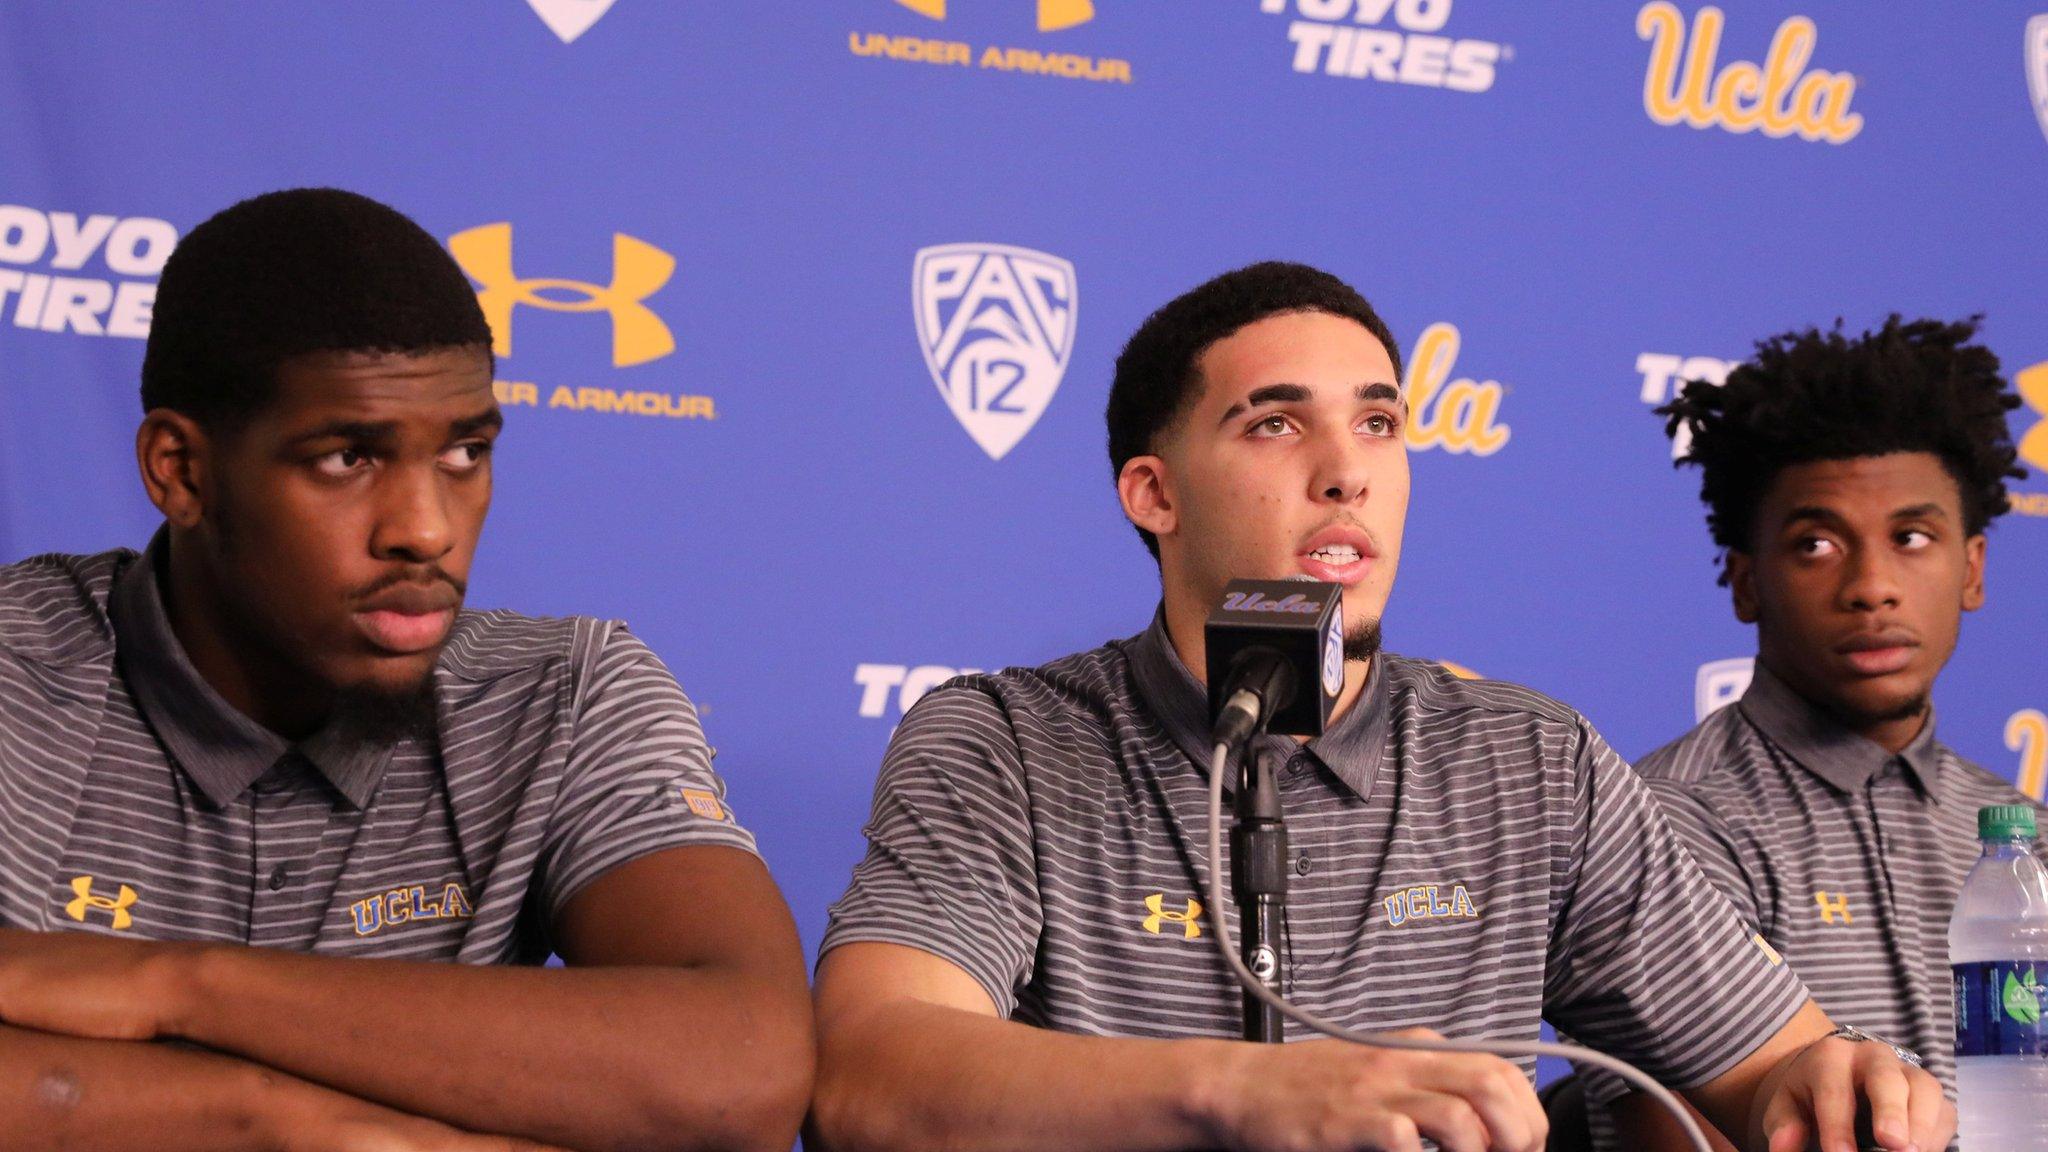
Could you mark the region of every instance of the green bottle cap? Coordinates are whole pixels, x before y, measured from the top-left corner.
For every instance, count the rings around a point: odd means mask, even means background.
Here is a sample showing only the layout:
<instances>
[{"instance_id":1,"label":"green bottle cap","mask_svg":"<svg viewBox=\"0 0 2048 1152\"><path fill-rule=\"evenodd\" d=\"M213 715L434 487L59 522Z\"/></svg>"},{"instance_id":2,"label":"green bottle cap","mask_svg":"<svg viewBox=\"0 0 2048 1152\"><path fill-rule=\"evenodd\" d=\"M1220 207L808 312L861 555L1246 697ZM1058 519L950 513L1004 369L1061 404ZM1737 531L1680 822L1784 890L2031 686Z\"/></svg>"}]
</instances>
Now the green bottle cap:
<instances>
[{"instance_id":1,"label":"green bottle cap","mask_svg":"<svg viewBox=\"0 0 2048 1152\"><path fill-rule=\"evenodd\" d=\"M1991 805L1980 808L1978 822L1980 840L2034 839L2036 835L2035 811L2031 805Z\"/></svg>"}]
</instances>

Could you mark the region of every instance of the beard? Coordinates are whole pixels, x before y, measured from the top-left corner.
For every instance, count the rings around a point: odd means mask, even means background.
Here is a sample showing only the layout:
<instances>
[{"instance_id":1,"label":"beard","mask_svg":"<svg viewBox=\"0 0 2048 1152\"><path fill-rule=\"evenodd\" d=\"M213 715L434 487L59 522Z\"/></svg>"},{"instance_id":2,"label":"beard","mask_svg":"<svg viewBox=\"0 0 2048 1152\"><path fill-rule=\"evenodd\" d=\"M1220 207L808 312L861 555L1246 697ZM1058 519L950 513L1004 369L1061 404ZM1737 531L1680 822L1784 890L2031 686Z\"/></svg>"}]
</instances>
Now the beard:
<instances>
[{"instance_id":1,"label":"beard","mask_svg":"<svg viewBox=\"0 0 2048 1152\"><path fill-rule=\"evenodd\" d=\"M1863 731L1885 723L1908 719L1924 714L1930 707L1930 695L1923 692L1908 697L1893 705L1869 711L1852 710L1838 702L1822 709L1833 715L1837 722L1853 731Z\"/></svg>"},{"instance_id":2,"label":"beard","mask_svg":"<svg viewBox=\"0 0 2048 1152\"><path fill-rule=\"evenodd\" d=\"M425 741L434 736L436 715L432 678L430 673L414 684L399 688L358 686L342 688L337 694L328 726L351 743L383 745L410 739Z\"/></svg>"},{"instance_id":3,"label":"beard","mask_svg":"<svg viewBox=\"0 0 2048 1152\"><path fill-rule=\"evenodd\" d=\"M1357 623L1347 628L1343 640L1343 656L1346 661L1369 661L1380 651L1382 640L1381 621L1375 618Z\"/></svg>"}]
</instances>

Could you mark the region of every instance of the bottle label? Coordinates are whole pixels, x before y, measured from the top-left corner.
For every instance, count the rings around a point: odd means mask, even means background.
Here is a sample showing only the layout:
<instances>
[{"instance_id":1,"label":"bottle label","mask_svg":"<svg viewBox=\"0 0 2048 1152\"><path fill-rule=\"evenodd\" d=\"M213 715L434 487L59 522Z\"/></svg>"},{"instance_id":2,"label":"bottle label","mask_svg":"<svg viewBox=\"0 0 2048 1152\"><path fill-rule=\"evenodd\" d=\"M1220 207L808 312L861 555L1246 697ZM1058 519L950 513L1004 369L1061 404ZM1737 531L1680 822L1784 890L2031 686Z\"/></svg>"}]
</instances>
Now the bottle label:
<instances>
[{"instance_id":1,"label":"bottle label","mask_svg":"<svg viewBox=\"0 0 2048 1152\"><path fill-rule=\"evenodd\" d=\"M2048 1056L2048 1025L2043 1024L2044 1009L2048 1009L2048 962L2020 961L1992 961L1953 965L1957 1057L2011 1055Z\"/></svg>"}]
</instances>

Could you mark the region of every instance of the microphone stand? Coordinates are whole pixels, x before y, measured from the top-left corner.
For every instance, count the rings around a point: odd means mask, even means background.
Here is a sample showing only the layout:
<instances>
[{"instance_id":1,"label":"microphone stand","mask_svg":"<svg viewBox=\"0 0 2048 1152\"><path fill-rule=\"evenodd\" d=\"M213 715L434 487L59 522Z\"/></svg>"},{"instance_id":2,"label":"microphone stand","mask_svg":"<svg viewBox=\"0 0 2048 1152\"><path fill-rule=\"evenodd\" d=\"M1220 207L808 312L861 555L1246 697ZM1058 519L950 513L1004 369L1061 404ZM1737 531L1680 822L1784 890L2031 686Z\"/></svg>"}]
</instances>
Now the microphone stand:
<instances>
[{"instance_id":1,"label":"microphone stand","mask_svg":"<svg viewBox=\"0 0 2048 1152\"><path fill-rule=\"evenodd\" d=\"M1240 949L1245 966L1275 995L1281 994L1281 955L1288 858L1287 836L1281 815L1280 799L1270 758L1258 749L1256 739L1246 743L1234 796L1234 820L1230 836L1233 897L1239 911ZM1276 1044L1282 1041L1282 1017L1279 1010L1246 990L1243 994L1243 1039Z\"/></svg>"}]
</instances>

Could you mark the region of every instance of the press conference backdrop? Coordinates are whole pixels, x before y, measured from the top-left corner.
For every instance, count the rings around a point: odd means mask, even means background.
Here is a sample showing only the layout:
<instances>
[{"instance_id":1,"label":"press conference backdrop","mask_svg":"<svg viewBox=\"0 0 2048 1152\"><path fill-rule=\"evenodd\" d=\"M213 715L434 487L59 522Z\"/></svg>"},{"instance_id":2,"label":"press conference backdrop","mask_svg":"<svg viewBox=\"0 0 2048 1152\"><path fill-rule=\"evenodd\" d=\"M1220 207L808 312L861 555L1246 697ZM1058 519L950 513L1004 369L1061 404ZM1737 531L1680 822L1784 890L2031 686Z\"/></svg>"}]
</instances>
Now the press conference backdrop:
<instances>
[{"instance_id":1,"label":"press conference backdrop","mask_svg":"<svg viewBox=\"0 0 2048 1152\"><path fill-rule=\"evenodd\" d=\"M2033 472L1990 537L1989 605L1971 618L1937 697L1942 738L2040 796L2048 735L2048 0L1532 3L1527 0L847 0L801 4L556 0L423 4L74 4L13 0L0 6L0 558L143 544L156 523L131 461L139 366L157 274L181 233L232 201L278 187L338 184L395 204L445 240L475 282L494 329L506 426L472 604L623 618L653 645L700 704L737 812L754 828L812 947L855 859L879 756L908 703L956 670L1036 663L1142 629L1156 604L1156 571L1115 505L1101 419L1115 352L1149 310L1214 273L1265 257L1309 260L1353 280L1384 313L1408 355L1414 492L1403 562L1384 627L1390 648L1537 687L1583 710L1626 755L1647 753L1741 691L1754 636L1731 617L1695 493L1651 411L1685 377L1719 377L1760 336L1807 324L1974 314L2029 401L2012 423Z\"/></svg>"}]
</instances>

